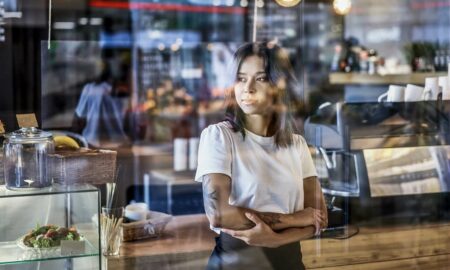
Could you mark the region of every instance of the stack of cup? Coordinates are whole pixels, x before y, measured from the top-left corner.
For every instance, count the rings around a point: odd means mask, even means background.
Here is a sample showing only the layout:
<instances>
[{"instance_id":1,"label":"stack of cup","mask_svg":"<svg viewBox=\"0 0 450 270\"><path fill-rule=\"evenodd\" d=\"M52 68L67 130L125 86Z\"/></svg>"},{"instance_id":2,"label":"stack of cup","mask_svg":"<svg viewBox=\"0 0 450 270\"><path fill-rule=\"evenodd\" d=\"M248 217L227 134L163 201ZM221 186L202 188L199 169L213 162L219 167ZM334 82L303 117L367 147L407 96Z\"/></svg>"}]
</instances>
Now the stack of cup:
<instances>
[{"instance_id":1,"label":"stack of cup","mask_svg":"<svg viewBox=\"0 0 450 270\"><path fill-rule=\"evenodd\" d=\"M187 161L188 147L188 139L184 138L175 138L174 141L174 171L183 171L187 170L187 165L188 159Z\"/></svg>"},{"instance_id":2,"label":"stack of cup","mask_svg":"<svg viewBox=\"0 0 450 270\"><path fill-rule=\"evenodd\" d=\"M178 171L195 170L197 167L197 161L199 142L199 137L193 137L188 139L184 138L176 138L174 141L174 171Z\"/></svg>"},{"instance_id":3,"label":"stack of cup","mask_svg":"<svg viewBox=\"0 0 450 270\"><path fill-rule=\"evenodd\" d=\"M407 84L407 86L405 87L397 85L390 85L388 91L384 93L378 97L378 101L381 102L385 101L390 102L415 102L425 100L425 94L430 91L430 95L435 94L431 90L426 92L424 88L416 85L411 84Z\"/></svg>"},{"instance_id":4,"label":"stack of cup","mask_svg":"<svg viewBox=\"0 0 450 270\"><path fill-rule=\"evenodd\" d=\"M199 138L194 137L189 139L189 170L196 170L197 168L198 156Z\"/></svg>"},{"instance_id":5,"label":"stack of cup","mask_svg":"<svg viewBox=\"0 0 450 270\"><path fill-rule=\"evenodd\" d=\"M407 84L406 87L401 86L397 85L390 85L388 91L382 94L378 98L378 102L414 102L430 100L433 101L437 100L440 93L444 94L443 95L443 99L450 99L450 88L447 86L448 84L447 76L440 77L430 77L425 79L425 87L423 87L411 84Z\"/></svg>"},{"instance_id":6,"label":"stack of cup","mask_svg":"<svg viewBox=\"0 0 450 270\"><path fill-rule=\"evenodd\" d=\"M438 79L438 85L442 93L442 99L445 100L450 100L450 88L448 85L448 81L449 81L447 76L440 76Z\"/></svg>"}]
</instances>

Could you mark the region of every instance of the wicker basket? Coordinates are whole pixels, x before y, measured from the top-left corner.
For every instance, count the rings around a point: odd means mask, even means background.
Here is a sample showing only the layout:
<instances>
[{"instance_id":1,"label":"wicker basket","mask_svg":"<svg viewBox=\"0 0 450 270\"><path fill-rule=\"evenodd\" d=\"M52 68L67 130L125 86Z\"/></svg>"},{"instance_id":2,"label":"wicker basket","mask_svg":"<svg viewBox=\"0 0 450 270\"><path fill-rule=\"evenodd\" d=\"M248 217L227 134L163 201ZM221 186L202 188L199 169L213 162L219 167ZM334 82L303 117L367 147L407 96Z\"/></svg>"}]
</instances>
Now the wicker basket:
<instances>
[{"instance_id":1,"label":"wicker basket","mask_svg":"<svg viewBox=\"0 0 450 270\"><path fill-rule=\"evenodd\" d=\"M82 148L80 150L74 151L58 151L50 155L50 159L52 170L52 175L54 182L64 184L84 183L97 184L102 184L115 181L117 151L97 150Z\"/></svg>"},{"instance_id":2,"label":"wicker basket","mask_svg":"<svg viewBox=\"0 0 450 270\"><path fill-rule=\"evenodd\" d=\"M167 224L172 218L172 216L164 213L153 211L149 211L147 215L147 220L140 221L122 224L122 241L130 241L149 238L154 238L159 236L163 233L164 229Z\"/></svg>"}]
</instances>

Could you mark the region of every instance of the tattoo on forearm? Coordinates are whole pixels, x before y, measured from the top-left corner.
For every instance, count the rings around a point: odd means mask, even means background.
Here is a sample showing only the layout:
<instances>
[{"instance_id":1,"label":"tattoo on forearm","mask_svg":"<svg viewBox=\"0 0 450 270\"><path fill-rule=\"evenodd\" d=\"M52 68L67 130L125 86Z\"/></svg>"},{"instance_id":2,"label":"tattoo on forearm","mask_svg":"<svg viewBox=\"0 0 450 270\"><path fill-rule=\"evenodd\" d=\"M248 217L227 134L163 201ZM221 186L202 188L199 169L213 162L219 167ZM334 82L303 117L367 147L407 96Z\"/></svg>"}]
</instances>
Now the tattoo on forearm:
<instances>
[{"instance_id":1,"label":"tattoo on forearm","mask_svg":"<svg viewBox=\"0 0 450 270\"><path fill-rule=\"evenodd\" d=\"M265 223L271 227L275 226L277 224L281 223L280 219L281 215L276 213L259 213L258 215Z\"/></svg>"},{"instance_id":2,"label":"tattoo on forearm","mask_svg":"<svg viewBox=\"0 0 450 270\"><path fill-rule=\"evenodd\" d=\"M220 217L220 213L218 213L219 209L218 205L219 201L219 191L214 189L214 188L211 184L211 179L208 175L204 175L202 181L204 206L206 214L209 218L214 219L219 225L221 224Z\"/></svg>"}]
</instances>

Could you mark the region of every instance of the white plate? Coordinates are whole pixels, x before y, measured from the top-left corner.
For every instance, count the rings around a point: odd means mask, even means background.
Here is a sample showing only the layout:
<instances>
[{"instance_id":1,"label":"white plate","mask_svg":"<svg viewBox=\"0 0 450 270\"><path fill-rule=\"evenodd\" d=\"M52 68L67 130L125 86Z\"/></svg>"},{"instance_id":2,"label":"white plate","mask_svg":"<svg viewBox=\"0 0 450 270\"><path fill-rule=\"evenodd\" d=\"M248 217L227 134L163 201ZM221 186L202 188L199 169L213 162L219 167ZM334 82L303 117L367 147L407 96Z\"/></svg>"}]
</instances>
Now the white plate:
<instances>
[{"instance_id":1,"label":"white plate","mask_svg":"<svg viewBox=\"0 0 450 270\"><path fill-rule=\"evenodd\" d=\"M26 245L25 245L23 241L26 236L25 234L24 236L23 236L16 240L16 244L21 248L24 250L29 251L38 252L42 253L43 252L47 253L50 252L60 251L61 247L62 246L58 246L46 248L40 248L30 247ZM85 240L83 236L80 235L80 239L76 241L83 241Z\"/></svg>"}]
</instances>

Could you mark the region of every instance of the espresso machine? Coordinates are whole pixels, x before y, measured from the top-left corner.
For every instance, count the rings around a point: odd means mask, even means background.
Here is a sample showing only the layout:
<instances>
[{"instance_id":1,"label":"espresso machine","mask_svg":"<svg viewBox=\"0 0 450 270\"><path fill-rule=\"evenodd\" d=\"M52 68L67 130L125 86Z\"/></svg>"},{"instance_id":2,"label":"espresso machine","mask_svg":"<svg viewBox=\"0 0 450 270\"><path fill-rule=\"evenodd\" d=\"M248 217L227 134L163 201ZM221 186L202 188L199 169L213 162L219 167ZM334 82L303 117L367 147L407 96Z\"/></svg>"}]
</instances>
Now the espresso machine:
<instances>
[{"instance_id":1,"label":"espresso machine","mask_svg":"<svg viewBox=\"0 0 450 270\"><path fill-rule=\"evenodd\" d=\"M419 212L423 209L423 215L428 217L434 214L441 215L449 200L450 188L450 152L449 127L450 103L440 101L406 102L340 103L325 103L320 106L314 115L308 118L305 123L305 140L316 149L313 157L317 171L328 205L330 227L339 227L350 223L371 220L389 220L392 216L397 222L399 216L408 220L422 216ZM336 201L342 202L336 206Z\"/></svg>"}]
</instances>

